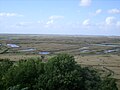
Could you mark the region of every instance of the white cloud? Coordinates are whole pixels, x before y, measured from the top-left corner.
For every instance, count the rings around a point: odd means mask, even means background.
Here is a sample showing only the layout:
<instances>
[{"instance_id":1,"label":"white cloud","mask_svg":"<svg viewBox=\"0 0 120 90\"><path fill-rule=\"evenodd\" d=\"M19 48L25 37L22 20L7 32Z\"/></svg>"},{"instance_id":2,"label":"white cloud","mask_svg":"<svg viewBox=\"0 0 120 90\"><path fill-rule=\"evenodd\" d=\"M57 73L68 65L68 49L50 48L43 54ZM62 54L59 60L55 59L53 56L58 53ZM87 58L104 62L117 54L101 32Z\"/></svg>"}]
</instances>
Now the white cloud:
<instances>
[{"instance_id":1,"label":"white cloud","mask_svg":"<svg viewBox=\"0 0 120 90\"><path fill-rule=\"evenodd\" d=\"M29 26L34 23L32 22L20 22L15 25L18 27L24 27Z\"/></svg>"},{"instance_id":2,"label":"white cloud","mask_svg":"<svg viewBox=\"0 0 120 90\"><path fill-rule=\"evenodd\" d=\"M40 20L35 23L39 24L44 24L44 21L42 20Z\"/></svg>"},{"instance_id":3,"label":"white cloud","mask_svg":"<svg viewBox=\"0 0 120 90\"><path fill-rule=\"evenodd\" d=\"M56 25L55 26L56 22L60 19L63 19L65 17L63 16L58 15L54 15L49 17L47 23L46 21L45 26L46 28L51 27L55 27Z\"/></svg>"},{"instance_id":4,"label":"white cloud","mask_svg":"<svg viewBox=\"0 0 120 90\"><path fill-rule=\"evenodd\" d=\"M52 27L54 23L54 20L48 20L45 24L45 26L44 24L45 28Z\"/></svg>"},{"instance_id":5,"label":"white cloud","mask_svg":"<svg viewBox=\"0 0 120 90\"><path fill-rule=\"evenodd\" d=\"M90 6L91 2L91 0L80 0L80 6Z\"/></svg>"},{"instance_id":6,"label":"white cloud","mask_svg":"<svg viewBox=\"0 0 120 90\"><path fill-rule=\"evenodd\" d=\"M46 25L53 24L53 20L49 20L49 22L48 20L46 24L48 24Z\"/></svg>"},{"instance_id":7,"label":"white cloud","mask_svg":"<svg viewBox=\"0 0 120 90\"><path fill-rule=\"evenodd\" d=\"M64 17L65 16L61 16L53 15L55 16L50 16L49 19L63 19Z\"/></svg>"},{"instance_id":8,"label":"white cloud","mask_svg":"<svg viewBox=\"0 0 120 90\"><path fill-rule=\"evenodd\" d=\"M114 17L107 17L105 21L107 25L112 25L116 23L116 18Z\"/></svg>"},{"instance_id":9,"label":"white cloud","mask_svg":"<svg viewBox=\"0 0 120 90\"><path fill-rule=\"evenodd\" d=\"M95 16L101 13L102 11L102 9L98 9L93 13L90 14L94 16Z\"/></svg>"},{"instance_id":10,"label":"white cloud","mask_svg":"<svg viewBox=\"0 0 120 90\"><path fill-rule=\"evenodd\" d=\"M116 14L120 14L120 9L112 9L107 11L109 12L107 13Z\"/></svg>"},{"instance_id":11,"label":"white cloud","mask_svg":"<svg viewBox=\"0 0 120 90\"><path fill-rule=\"evenodd\" d=\"M119 27L120 27L120 21L118 21L116 25Z\"/></svg>"},{"instance_id":12,"label":"white cloud","mask_svg":"<svg viewBox=\"0 0 120 90\"><path fill-rule=\"evenodd\" d=\"M41 23L41 21L37 21L37 23Z\"/></svg>"},{"instance_id":13,"label":"white cloud","mask_svg":"<svg viewBox=\"0 0 120 90\"><path fill-rule=\"evenodd\" d=\"M96 14L100 14L102 11L103 10L100 9L96 10Z\"/></svg>"},{"instance_id":14,"label":"white cloud","mask_svg":"<svg viewBox=\"0 0 120 90\"><path fill-rule=\"evenodd\" d=\"M85 19L87 20L84 20L82 24L86 26L90 25L90 19Z\"/></svg>"},{"instance_id":15,"label":"white cloud","mask_svg":"<svg viewBox=\"0 0 120 90\"><path fill-rule=\"evenodd\" d=\"M0 17L9 17L20 16L18 17L24 16L16 13L9 13L1 12L0 15Z\"/></svg>"}]
</instances>

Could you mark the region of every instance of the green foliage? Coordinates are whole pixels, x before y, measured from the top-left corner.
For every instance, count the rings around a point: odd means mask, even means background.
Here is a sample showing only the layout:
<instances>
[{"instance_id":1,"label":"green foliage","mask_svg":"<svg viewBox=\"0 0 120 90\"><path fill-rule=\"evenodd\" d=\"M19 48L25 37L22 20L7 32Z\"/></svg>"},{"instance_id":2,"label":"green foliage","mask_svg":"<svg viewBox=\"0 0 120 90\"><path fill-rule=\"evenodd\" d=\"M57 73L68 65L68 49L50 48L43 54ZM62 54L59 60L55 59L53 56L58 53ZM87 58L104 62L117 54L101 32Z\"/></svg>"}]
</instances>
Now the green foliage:
<instances>
[{"instance_id":1,"label":"green foliage","mask_svg":"<svg viewBox=\"0 0 120 90\"><path fill-rule=\"evenodd\" d=\"M37 87L39 87L44 90L57 90L55 89L62 90L71 90L69 89L76 90L81 88L78 86L82 86L79 84L82 83L82 79L81 81L82 77L79 75L81 75L79 70L80 70L81 67L76 65L76 62L74 61L74 57L67 54L59 54L59 55L52 58L46 63L44 69L45 69L45 73L43 73L43 74L39 76L38 81Z\"/></svg>"},{"instance_id":2,"label":"green foliage","mask_svg":"<svg viewBox=\"0 0 120 90\"><path fill-rule=\"evenodd\" d=\"M24 88L20 88L20 85L15 85L17 86L10 87L6 90L28 90L28 87Z\"/></svg>"},{"instance_id":3,"label":"green foliage","mask_svg":"<svg viewBox=\"0 0 120 90\"><path fill-rule=\"evenodd\" d=\"M11 65L12 67L13 62L8 59L0 59L0 68L1 72L0 70L0 75L4 74L9 68Z\"/></svg>"},{"instance_id":4,"label":"green foliage","mask_svg":"<svg viewBox=\"0 0 120 90\"><path fill-rule=\"evenodd\" d=\"M4 83L3 78L5 74L8 70L13 64L13 62L8 59L0 59L0 88L3 88L3 81Z\"/></svg>"},{"instance_id":5,"label":"green foliage","mask_svg":"<svg viewBox=\"0 0 120 90\"><path fill-rule=\"evenodd\" d=\"M6 82L5 87L8 87L13 86L17 84L18 86L19 84L21 88L28 87L32 89L34 87L32 87L35 83L35 78L39 77L38 76L38 71L40 71L36 69L38 69L38 63L39 65L38 60L30 59L26 60L22 60L14 64L9 70L4 77L6 79L4 79Z\"/></svg>"},{"instance_id":6,"label":"green foliage","mask_svg":"<svg viewBox=\"0 0 120 90\"><path fill-rule=\"evenodd\" d=\"M17 62L14 62L14 65L11 61L7 60L2 60L0 63L0 71L1 69L0 76L0 90L118 90L116 86L115 80L113 79L108 78L102 79L98 73L94 70L86 67L82 67L76 63L73 56L66 54L60 54L48 60L48 62L41 62L43 61L39 58L30 58L26 60L21 60Z\"/></svg>"},{"instance_id":7,"label":"green foliage","mask_svg":"<svg viewBox=\"0 0 120 90\"><path fill-rule=\"evenodd\" d=\"M116 80L112 78L107 78L107 77L102 81L101 88L102 86L102 90L118 90L117 86L116 88L116 82L115 84Z\"/></svg>"}]
</instances>

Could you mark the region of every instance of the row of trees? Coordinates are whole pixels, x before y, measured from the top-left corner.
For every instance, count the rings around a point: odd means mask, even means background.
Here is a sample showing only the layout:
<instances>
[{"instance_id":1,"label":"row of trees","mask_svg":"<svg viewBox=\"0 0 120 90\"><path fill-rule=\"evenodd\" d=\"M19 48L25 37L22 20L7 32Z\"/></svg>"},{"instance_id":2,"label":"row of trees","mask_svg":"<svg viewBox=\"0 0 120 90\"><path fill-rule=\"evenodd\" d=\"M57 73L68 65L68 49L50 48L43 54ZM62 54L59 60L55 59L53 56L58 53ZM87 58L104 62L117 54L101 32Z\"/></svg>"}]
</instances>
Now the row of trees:
<instances>
[{"instance_id":1,"label":"row of trees","mask_svg":"<svg viewBox=\"0 0 120 90\"><path fill-rule=\"evenodd\" d=\"M101 78L97 71L91 69L86 67L82 67L76 63L73 56L66 54L60 54L56 56L49 59L48 62L41 62L43 61L39 58L33 58L25 60L21 60L19 61L13 62L7 59L1 60L0 65L0 90L118 90L114 79L108 78Z\"/></svg>"}]
</instances>

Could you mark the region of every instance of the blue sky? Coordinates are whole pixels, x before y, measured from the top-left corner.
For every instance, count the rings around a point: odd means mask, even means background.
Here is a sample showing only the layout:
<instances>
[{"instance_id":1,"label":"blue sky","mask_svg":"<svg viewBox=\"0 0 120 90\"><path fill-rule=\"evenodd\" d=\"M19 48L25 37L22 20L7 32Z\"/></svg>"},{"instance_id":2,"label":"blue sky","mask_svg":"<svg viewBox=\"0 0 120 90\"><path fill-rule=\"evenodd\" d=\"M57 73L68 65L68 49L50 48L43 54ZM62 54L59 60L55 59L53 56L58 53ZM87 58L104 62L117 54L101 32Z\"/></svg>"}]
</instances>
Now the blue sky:
<instances>
[{"instance_id":1,"label":"blue sky","mask_svg":"<svg viewBox=\"0 0 120 90\"><path fill-rule=\"evenodd\" d=\"M0 33L4 33L31 34L58 34L77 35L108 35L106 36L113 35L120 36L120 0L0 0Z\"/></svg>"}]
</instances>

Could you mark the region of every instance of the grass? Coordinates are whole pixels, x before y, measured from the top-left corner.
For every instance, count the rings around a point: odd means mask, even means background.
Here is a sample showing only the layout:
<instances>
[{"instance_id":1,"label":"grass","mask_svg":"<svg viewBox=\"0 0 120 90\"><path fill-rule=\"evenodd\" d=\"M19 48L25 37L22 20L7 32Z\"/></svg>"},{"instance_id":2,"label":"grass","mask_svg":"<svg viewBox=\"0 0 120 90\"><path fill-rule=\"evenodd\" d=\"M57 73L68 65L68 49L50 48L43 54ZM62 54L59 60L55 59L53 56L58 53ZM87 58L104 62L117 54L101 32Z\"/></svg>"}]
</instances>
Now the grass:
<instances>
[{"instance_id":1,"label":"grass","mask_svg":"<svg viewBox=\"0 0 120 90\"><path fill-rule=\"evenodd\" d=\"M104 70L104 72L102 71L102 73L110 74L109 73L109 71L110 69L112 71L115 73L112 75L112 79L113 78L117 79L117 84L120 90L120 56L116 55L110 55L108 56L107 54L107 58L105 55L90 55L92 56L88 55L90 56L83 56L85 57L81 56L75 56L75 60L79 63L84 66L91 66L100 70L103 70ZM109 70L108 70L106 70L102 67L108 68L109 69Z\"/></svg>"}]
</instances>

